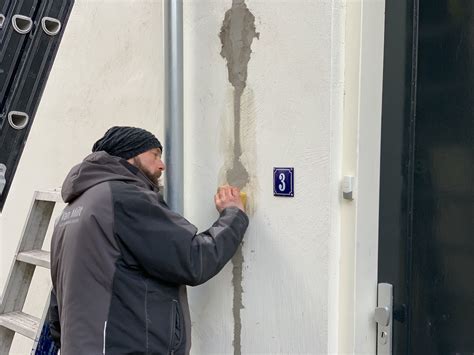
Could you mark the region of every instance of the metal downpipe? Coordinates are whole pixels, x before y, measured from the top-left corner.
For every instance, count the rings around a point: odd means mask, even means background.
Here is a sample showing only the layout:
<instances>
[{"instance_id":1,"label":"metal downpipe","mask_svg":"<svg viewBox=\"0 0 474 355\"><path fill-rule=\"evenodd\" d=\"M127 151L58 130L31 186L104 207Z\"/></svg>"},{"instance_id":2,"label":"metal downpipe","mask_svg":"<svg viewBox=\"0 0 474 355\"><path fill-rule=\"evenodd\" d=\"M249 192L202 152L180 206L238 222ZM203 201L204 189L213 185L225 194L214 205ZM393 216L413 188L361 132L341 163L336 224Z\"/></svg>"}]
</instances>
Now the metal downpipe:
<instances>
[{"instance_id":1,"label":"metal downpipe","mask_svg":"<svg viewBox=\"0 0 474 355\"><path fill-rule=\"evenodd\" d=\"M164 36L165 102L164 118L165 122L165 152L167 167L165 171L166 182L165 193L165 199L172 210L182 214L184 209L183 192L184 184L183 125L183 0L164 0Z\"/></svg>"}]
</instances>

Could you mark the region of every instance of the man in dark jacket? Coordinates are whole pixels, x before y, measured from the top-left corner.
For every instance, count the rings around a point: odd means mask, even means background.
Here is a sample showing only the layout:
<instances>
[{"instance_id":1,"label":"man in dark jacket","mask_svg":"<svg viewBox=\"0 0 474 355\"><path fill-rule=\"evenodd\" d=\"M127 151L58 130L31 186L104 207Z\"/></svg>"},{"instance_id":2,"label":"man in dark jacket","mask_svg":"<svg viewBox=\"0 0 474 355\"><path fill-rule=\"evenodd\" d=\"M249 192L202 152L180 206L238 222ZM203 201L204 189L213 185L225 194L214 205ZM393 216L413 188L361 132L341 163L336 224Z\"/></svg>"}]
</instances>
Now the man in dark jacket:
<instances>
[{"instance_id":1,"label":"man in dark jacket","mask_svg":"<svg viewBox=\"0 0 474 355\"><path fill-rule=\"evenodd\" d=\"M215 197L215 204L220 216L208 231L197 234L197 228L181 216L168 208L158 190L157 182L165 167L161 159L162 147L158 139L148 131L131 127L113 127L93 146L93 153L72 169L65 180L62 189L62 197L68 205L56 222L51 243L51 273L53 284L50 318L51 332L60 345L62 355L129 354L188 354L190 349L190 319L185 285L200 285L216 275L233 256L241 242L248 225L248 218L244 211L238 188L222 186Z\"/></svg>"}]
</instances>

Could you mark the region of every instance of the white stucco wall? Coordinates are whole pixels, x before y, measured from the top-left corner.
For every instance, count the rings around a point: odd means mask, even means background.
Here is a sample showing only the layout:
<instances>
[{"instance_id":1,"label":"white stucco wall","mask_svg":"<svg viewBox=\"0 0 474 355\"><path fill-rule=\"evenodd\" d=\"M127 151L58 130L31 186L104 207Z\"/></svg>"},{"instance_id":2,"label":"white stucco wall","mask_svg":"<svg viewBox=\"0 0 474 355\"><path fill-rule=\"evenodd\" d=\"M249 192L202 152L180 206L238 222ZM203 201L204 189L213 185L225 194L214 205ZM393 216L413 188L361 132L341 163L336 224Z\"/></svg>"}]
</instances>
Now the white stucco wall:
<instances>
[{"instance_id":1,"label":"white stucco wall","mask_svg":"<svg viewBox=\"0 0 474 355\"><path fill-rule=\"evenodd\" d=\"M163 138L162 104L163 100L162 15L162 4L158 1L100 1L76 0L73 10L22 157L6 204L0 218L1 245L0 268L0 287L3 288L33 194L34 189L48 189L60 186L68 170L90 152L92 145L111 125L133 125L145 128ZM26 310L40 316L49 285L48 271L39 270L27 301ZM32 341L16 335L11 353L25 355L31 350ZM44 245L49 250L49 238Z\"/></svg>"},{"instance_id":2,"label":"white stucco wall","mask_svg":"<svg viewBox=\"0 0 474 355\"><path fill-rule=\"evenodd\" d=\"M256 29L261 39L254 39L248 70L248 78L241 105L243 162L250 174L251 181L247 190L251 206L250 225L243 248L243 296L241 347L242 353L302 353L323 354L337 351L337 341L339 210L339 184L341 152L343 88L342 84L344 7L337 1L280 1L248 0L247 5L256 18ZM185 145L187 173L185 177L185 214L203 230L216 215L211 200L217 186L224 181L221 170L229 156L228 144L233 140L233 88L229 82L225 59L220 56L221 46L219 34L226 10L230 9L232 1L185 1L185 59ZM205 285L189 290L193 320L193 350L195 354L233 353L234 330L232 265L228 265L220 275ZM273 166L295 167L295 198L273 197Z\"/></svg>"}]
</instances>

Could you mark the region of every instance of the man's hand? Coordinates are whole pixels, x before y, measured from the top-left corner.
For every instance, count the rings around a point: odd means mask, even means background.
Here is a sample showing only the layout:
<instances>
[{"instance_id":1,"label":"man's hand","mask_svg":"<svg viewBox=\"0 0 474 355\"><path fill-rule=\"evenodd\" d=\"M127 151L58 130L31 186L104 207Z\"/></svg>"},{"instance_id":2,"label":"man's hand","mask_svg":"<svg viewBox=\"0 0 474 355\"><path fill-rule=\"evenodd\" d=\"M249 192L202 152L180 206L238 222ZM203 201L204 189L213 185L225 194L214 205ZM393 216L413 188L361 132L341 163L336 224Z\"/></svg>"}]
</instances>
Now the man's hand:
<instances>
[{"instance_id":1,"label":"man's hand","mask_svg":"<svg viewBox=\"0 0 474 355\"><path fill-rule=\"evenodd\" d=\"M242 200L241 201L240 190L236 187L231 186L227 185L219 187L217 192L214 198L217 210L221 214L222 210L228 207L237 207L243 211L244 211L244 208Z\"/></svg>"}]
</instances>

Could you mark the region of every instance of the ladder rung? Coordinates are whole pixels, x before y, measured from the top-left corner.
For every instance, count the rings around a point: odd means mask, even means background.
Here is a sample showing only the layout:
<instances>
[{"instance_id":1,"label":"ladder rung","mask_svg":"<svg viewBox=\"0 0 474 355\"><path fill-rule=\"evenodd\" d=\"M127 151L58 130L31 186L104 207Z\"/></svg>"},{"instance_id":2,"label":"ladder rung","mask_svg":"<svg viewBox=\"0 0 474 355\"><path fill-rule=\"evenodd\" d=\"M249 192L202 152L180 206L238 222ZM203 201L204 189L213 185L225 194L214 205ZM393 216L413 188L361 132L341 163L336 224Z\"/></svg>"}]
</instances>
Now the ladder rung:
<instances>
[{"instance_id":1,"label":"ladder rung","mask_svg":"<svg viewBox=\"0 0 474 355\"><path fill-rule=\"evenodd\" d=\"M50 269L50 252L42 250L32 250L30 251L20 252L17 256L17 260L27 263L46 268Z\"/></svg>"},{"instance_id":2,"label":"ladder rung","mask_svg":"<svg viewBox=\"0 0 474 355\"><path fill-rule=\"evenodd\" d=\"M40 319L22 312L11 312L4 314L0 315L0 325L13 331L23 335L31 339L35 339L36 335L39 325Z\"/></svg>"},{"instance_id":3,"label":"ladder rung","mask_svg":"<svg viewBox=\"0 0 474 355\"><path fill-rule=\"evenodd\" d=\"M57 202L62 202L62 198L60 192L50 191L36 191L35 199L38 200L42 201Z\"/></svg>"}]
</instances>

